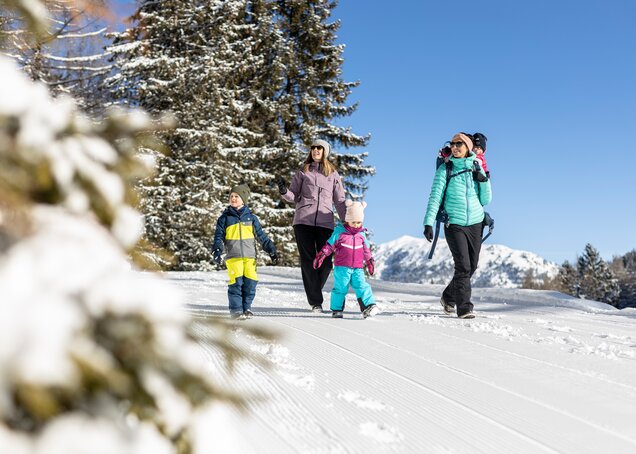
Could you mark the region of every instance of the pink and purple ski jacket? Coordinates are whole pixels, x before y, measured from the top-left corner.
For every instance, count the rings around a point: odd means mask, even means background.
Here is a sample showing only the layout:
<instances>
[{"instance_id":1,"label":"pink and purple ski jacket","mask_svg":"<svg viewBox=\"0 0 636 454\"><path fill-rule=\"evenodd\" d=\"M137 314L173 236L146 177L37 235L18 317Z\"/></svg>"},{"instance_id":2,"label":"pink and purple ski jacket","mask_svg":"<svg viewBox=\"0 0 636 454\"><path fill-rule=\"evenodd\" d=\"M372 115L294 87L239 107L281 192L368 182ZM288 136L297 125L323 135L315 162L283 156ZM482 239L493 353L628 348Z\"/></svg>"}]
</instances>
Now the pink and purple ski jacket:
<instances>
[{"instance_id":1,"label":"pink and purple ski jacket","mask_svg":"<svg viewBox=\"0 0 636 454\"><path fill-rule=\"evenodd\" d=\"M366 229L362 228L356 228L338 223L333 233L321 250L327 257L335 252L334 266L340 266L352 268L363 268L365 263L372 257L370 246L366 237Z\"/></svg>"},{"instance_id":2,"label":"pink and purple ski jacket","mask_svg":"<svg viewBox=\"0 0 636 454\"><path fill-rule=\"evenodd\" d=\"M295 203L296 207L293 225L299 224L322 227L330 229L334 229L334 215L333 210L334 204L339 216L343 221L346 213L345 198L345 192L339 175L336 170L328 176L324 175L320 164L312 163L308 171L299 170L295 175L286 193L281 197L289 202Z\"/></svg>"}]
</instances>

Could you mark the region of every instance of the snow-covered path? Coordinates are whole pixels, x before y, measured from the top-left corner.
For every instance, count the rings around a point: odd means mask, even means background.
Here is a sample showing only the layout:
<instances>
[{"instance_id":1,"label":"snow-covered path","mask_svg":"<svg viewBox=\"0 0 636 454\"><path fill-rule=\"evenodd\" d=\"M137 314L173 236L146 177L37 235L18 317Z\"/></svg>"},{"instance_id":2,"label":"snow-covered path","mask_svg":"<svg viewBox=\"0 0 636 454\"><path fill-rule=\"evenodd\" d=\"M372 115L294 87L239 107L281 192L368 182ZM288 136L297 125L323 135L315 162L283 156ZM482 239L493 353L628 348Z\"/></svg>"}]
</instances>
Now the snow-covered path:
<instances>
[{"instance_id":1,"label":"snow-covered path","mask_svg":"<svg viewBox=\"0 0 636 454\"><path fill-rule=\"evenodd\" d=\"M308 311L298 270L261 268L254 319L243 322L279 331L281 337L271 344L245 337L239 328L234 342L250 344L252 350L266 359L273 367L244 362L232 378L222 377L229 384L255 397L248 417L233 413L227 426L239 430L235 452L280 453L545 453L636 453L636 309L618 311L599 303L582 301L547 292L503 289L475 289L476 320L461 320L443 315L438 302L441 286L372 281L376 298L384 311L374 319L363 320L350 293L344 320L333 320L329 313L317 314ZM207 273L171 273L167 276L187 293L188 310L198 317L227 316L225 272ZM218 352L204 344L214 374L223 360ZM205 324L197 328L205 338Z\"/></svg>"}]
</instances>

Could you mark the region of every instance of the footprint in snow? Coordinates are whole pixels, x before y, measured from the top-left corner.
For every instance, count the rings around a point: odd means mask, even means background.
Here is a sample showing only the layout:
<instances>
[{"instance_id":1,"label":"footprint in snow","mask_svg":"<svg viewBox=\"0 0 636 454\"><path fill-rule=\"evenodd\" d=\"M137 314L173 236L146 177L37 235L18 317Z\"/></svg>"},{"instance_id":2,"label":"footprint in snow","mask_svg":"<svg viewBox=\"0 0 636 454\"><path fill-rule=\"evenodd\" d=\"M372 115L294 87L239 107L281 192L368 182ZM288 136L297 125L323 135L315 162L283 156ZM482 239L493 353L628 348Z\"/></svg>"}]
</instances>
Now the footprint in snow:
<instances>
[{"instance_id":1,"label":"footprint in snow","mask_svg":"<svg viewBox=\"0 0 636 454\"><path fill-rule=\"evenodd\" d=\"M360 433L365 436L382 443L394 443L402 441L405 437L395 428L384 424L380 424L373 422L367 422L360 424Z\"/></svg>"},{"instance_id":2,"label":"footprint in snow","mask_svg":"<svg viewBox=\"0 0 636 454\"><path fill-rule=\"evenodd\" d=\"M379 411L385 409L386 405L381 402L377 401L361 396L358 392L352 391L348 391L343 393L339 393L337 397L342 400L355 405L359 408Z\"/></svg>"}]
</instances>

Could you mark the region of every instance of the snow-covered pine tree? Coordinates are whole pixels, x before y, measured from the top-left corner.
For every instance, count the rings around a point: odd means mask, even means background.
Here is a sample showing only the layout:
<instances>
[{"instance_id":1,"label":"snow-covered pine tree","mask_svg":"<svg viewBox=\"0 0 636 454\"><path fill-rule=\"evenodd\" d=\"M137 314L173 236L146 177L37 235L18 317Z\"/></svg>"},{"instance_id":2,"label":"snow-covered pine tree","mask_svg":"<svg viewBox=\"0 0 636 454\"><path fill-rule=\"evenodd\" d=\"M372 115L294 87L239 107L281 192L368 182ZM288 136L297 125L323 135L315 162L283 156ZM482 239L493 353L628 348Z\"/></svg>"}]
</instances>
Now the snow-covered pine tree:
<instances>
[{"instance_id":1,"label":"snow-covered pine tree","mask_svg":"<svg viewBox=\"0 0 636 454\"><path fill-rule=\"evenodd\" d=\"M577 272L575 268L567 261L565 261L559 270L559 273L557 279L559 290L564 293L569 294L573 296L579 296L579 281Z\"/></svg>"},{"instance_id":2,"label":"snow-covered pine tree","mask_svg":"<svg viewBox=\"0 0 636 454\"><path fill-rule=\"evenodd\" d=\"M250 77L263 62L251 52L255 46L250 25L246 24L246 0L218 1L209 2L143 1L135 15L133 27L117 35L110 50L116 55L120 73L111 81L116 98L130 105L140 106L153 113L172 111L180 125L179 129L161 137L171 150L167 155L159 157L159 171L156 177L142 186L142 207L146 217L146 233L151 242L171 252L175 258L174 264L162 266L180 270L210 269L210 245L215 220L227 203L230 187L245 180L254 191L258 185L272 178L252 163L265 160L270 150L253 146L259 135L242 122L251 107ZM266 200L255 196L252 202L267 204Z\"/></svg>"},{"instance_id":3,"label":"snow-covered pine tree","mask_svg":"<svg viewBox=\"0 0 636 454\"><path fill-rule=\"evenodd\" d=\"M589 242L585 247L584 253L577 259L577 269L580 285L581 296L590 299L604 302L613 305L618 303L620 292L620 287L614 274L610 269L605 261L601 258L599 253Z\"/></svg>"},{"instance_id":4,"label":"snow-covered pine tree","mask_svg":"<svg viewBox=\"0 0 636 454\"><path fill-rule=\"evenodd\" d=\"M232 93L233 99L229 102L235 106L231 114L232 128L246 132L243 142L235 142L225 146L220 152L235 165L237 172L233 177L233 184L243 182L249 186L252 193L249 203L250 208L260 218L265 230L277 245L279 254L284 260L296 251L290 227L292 209L279 209L282 204L274 180L279 170L271 161L282 154L281 144L269 139L278 132L277 107L274 101L283 73L276 52L281 37L274 26L274 11L269 0L251 0L247 1L235 1L231 9L219 9L219 33L225 36L229 53L220 58L235 60L237 53L242 64L240 71L234 71L227 79L227 93ZM260 258L259 263L269 262Z\"/></svg>"},{"instance_id":5,"label":"snow-covered pine tree","mask_svg":"<svg viewBox=\"0 0 636 454\"><path fill-rule=\"evenodd\" d=\"M277 25L282 39L279 54L280 61L285 71L277 100L280 109L281 147L288 151L284 168L288 170L290 176L307 154L306 146L316 137L327 139L335 150L366 145L370 137L356 135L348 127L337 125L338 119L345 118L354 113L358 104L347 105L347 100L353 88L358 86L360 82L347 82L342 79L342 72L344 44L337 44L337 33L341 22L331 19L332 10L338 5L336 0L275 0L277 7ZM349 154L340 152L333 155L339 170L345 181L345 187L349 196L355 199L363 196L366 189L365 179L376 173L373 167L363 165L367 154Z\"/></svg>"},{"instance_id":6,"label":"snow-covered pine tree","mask_svg":"<svg viewBox=\"0 0 636 454\"><path fill-rule=\"evenodd\" d=\"M105 34L106 28L103 16L106 6L103 0L87 1L51 0L44 3L54 29L36 41L26 26L23 16L6 11L0 11L0 33L3 37L0 52L13 58L33 80L41 81L47 85L52 94L57 95L64 93L73 96L84 110L92 113L103 114L104 97L99 96L103 80L109 72L111 67L103 50L106 41Z\"/></svg>"},{"instance_id":7,"label":"snow-covered pine tree","mask_svg":"<svg viewBox=\"0 0 636 454\"><path fill-rule=\"evenodd\" d=\"M353 113L358 105L346 105L347 99L357 82L342 81L343 46L336 43L339 21L330 21L331 13L337 2L321 0L263 0L249 2L252 12L275 11L268 33L259 33L260 40L259 54L264 57L265 64L257 85L260 89L250 115L250 124L254 130L261 131L260 146L269 147L272 151L262 166L264 173L283 177L288 183L306 157L308 144L315 138L323 138L329 141L335 150L365 145L370 137L354 135L349 128L337 125L336 121ZM273 205L262 207L265 222L281 253L281 263L288 265L297 264L297 253L291 224L294 208L282 202L275 186L263 187L262 192L276 201ZM361 198L366 190L366 179L376 171L363 163L367 153L353 154L333 152L331 157L343 178L348 195L352 198Z\"/></svg>"},{"instance_id":8,"label":"snow-covered pine tree","mask_svg":"<svg viewBox=\"0 0 636 454\"><path fill-rule=\"evenodd\" d=\"M117 55L121 73L112 79L117 98L132 105L141 105L152 113L172 109L182 126L176 133L164 138L173 153L161 159L158 177L142 188L147 222L147 235L153 242L176 254L176 269L205 269L209 262L210 227L226 201L229 187L239 182L248 183L253 194L250 204L279 248L283 264L296 263L296 255L291 224L293 208L281 203L273 178L280 175L289 180L306 156L308 143L315 137L323 137L337 147L363 146L369 138L355 135L348 128L337 126L334 120L351 114L357 106L346 106L346 99L356 84L341 80L342 46L335 43L339 22L327 22L336 2L318 1L234 0L210 2L141 2L134 26L117 37L111 51ZM366 188L364 179L375 171L364 164L365 154L333 154L351 198L361 197Z\"/></svg>"},{"instance_id":9,"label":"snow-covered pine tree","mask_svg":"<svg viewBox=\"0 0 636 454\"><path fill-rule=\"evenodd\" d=\"M617 307L621 308L628 307L636 307L636 250L633 250L622 256L615 257L610 265L611 270L617 277L621 291Z\"/></svg>"},{"instance_id":10,"label":"snow-covered pine tree","mask_svg":"<svg viewBox=\"0 0 636 454\"><path fill-rule=\"evenodd\" d=\"M180 295L162 279L133 269L125 253L138 241L142 222L134 206L133 182L151 170L138 153L139 144L153 141L147 134L155 128L169 127L171 122L153 121L141 111L123 112L114 108L100 123L83 115L69 97L52 98L43 84L30 82L14 63L0 55L0 291L0 451L4 453L102 452L139 454L208 453L219 449L211 402L221 400L242 404L242 397L222 386L218 376L209 374L208 360L198 345L202 326L196 326L183 310ZM230 363L252 356L243 348L230 343L231 325L220 318L206 321L206 341ZM4 4L24 11L40 31L45 29L45 9L38 0L4 0ZM257 340L265 332L245 326Z\"/></svg>"}]
</instances>

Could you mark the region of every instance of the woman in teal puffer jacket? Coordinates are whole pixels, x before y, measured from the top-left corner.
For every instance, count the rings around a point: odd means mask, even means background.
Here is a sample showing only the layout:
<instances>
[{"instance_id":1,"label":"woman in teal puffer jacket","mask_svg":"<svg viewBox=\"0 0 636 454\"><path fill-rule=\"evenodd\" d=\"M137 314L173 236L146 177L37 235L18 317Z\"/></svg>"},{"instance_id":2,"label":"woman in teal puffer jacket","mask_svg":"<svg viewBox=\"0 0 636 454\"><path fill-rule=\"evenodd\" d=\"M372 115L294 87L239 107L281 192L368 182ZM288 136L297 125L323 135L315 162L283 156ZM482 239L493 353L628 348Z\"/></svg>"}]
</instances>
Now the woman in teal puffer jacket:
<instances>
[{"instance_id":1,"label":"woman in teal puffer jacket","mask_svg":"<svg viewBox=\"0 0 636 454\"><path fill-rule=\"evenodd\" d=\"M446 165L442 165L436 170L424 222L424 235L429 242L433 239L433 226L446 188L444 207L448 215L448 220L444 228L445 237L454 261L454 274L452 280L444 290L440 301L445 313L450 314L456 310L459 318L474 318L470 280L478 265L483 230L484 206L490 203L492 195L490 183L481 167L477 172L482 176L476 179L474 163L476 156L472 151L473 145L472 141L466 134L458 133L451 140L452 157L450 159L453 168L447 189Z\"/></svg>"}]
</instances>

